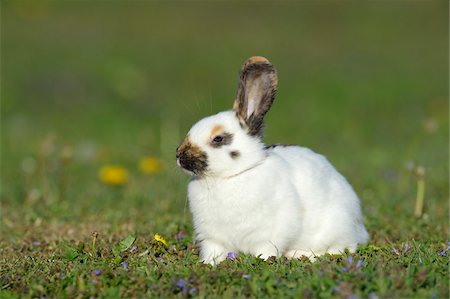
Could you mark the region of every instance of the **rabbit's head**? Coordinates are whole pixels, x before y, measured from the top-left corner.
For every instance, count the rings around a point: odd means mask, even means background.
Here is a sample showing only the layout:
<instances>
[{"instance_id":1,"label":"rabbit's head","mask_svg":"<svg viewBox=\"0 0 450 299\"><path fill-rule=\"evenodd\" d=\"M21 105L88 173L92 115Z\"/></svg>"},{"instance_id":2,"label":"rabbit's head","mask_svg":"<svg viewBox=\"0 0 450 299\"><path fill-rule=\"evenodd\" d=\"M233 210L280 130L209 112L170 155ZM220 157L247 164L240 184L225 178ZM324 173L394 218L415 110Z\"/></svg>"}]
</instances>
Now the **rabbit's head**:
<instances>
[{"instance_id":1,"label":"rabbit's head","mask_svg":"<svg viewBox=\"0 0 450 299\"><path fill-rule=\"evenodd\" d=\"M276 71L272 64L264 57L254 56L247 60L241 70L237 93L232 110L219 113L205 118L196 123L190 130L184 140L176 150L177 162L183 169L196 176L227 177L236 175L256 165L264 159L266 154L262 140L263 126L263 120L265 115L270 108L275 97L277 86L277 78Z\"/></svg>"}]
</instances>

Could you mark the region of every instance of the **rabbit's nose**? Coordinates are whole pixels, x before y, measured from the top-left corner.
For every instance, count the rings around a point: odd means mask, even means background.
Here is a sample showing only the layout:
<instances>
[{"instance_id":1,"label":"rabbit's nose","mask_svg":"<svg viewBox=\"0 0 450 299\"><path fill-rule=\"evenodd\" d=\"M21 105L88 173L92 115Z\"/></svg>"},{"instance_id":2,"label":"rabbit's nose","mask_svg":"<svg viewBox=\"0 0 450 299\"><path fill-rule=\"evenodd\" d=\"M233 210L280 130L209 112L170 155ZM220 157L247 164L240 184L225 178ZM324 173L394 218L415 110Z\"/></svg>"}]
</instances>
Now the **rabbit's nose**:
<instances>
[{"instance_id":1,"label":"rabbit's nose","mask_svg":"<svg viewBox=\"0 0 450 299\"><path fill-rule=\"evenodd\" d=\"M180 165L178 166L189 171L193 171L193 164L191 160L185 155L181 155L177 160L177 164Z\"/></svg>"},{"instance_id":2,"label":"rabbit's nose","mask_svg":"<svg viewBox=\"0 0 450 299\"><path fill-rule=\"evenodd\" d=\"M182 164L182 152L181 154L179 150L177 147L176 158L176 162L179 167L183 167Z\"/></svg>"},{"instance_id":3,"label":"rabbit's nose","mask_svg":"<svg viewBox=\"0 0 450 299\"><path fill-rule=\"evenodd\" d=\"M180 167L184 168L183 165L183 155L178 153L176 155L176 163L178 167Z\"/></svg>"},{"instance_id":4,"label":"rabbit's nose","mask_svg":"<svg viewBox=\"0 0 450 299\"><path fill-rule=\"evenodd\" d=\"M178 159L184 155L185 155L186 149L187 148L182 148L180 145L178 148L177 146L176 153L176 159Z\"/></svg>"}]
</instances>

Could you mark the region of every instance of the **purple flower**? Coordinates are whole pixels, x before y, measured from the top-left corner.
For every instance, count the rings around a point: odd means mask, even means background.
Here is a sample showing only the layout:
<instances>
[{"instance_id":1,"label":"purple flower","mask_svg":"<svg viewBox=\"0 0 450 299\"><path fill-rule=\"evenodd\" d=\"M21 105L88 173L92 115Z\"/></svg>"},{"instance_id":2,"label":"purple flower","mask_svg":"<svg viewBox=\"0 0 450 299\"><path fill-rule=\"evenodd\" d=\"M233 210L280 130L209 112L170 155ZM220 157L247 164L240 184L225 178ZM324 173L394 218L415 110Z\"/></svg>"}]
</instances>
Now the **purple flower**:
<instances>
[{"instance_id":1,"label":"purple flower","mask_svg":"<svg viewBox=\"0 0 450 299\"><path fill-rule=\"evenodd\" d=\"M130 250L132 252L136 250L137 250L138 247L135 245L133 245Z\"/></svg>"},{"instance_id":2,"label":"purple flower","mask_svg":"<svg viewBox=\"0 0 450 299\"><path fill-rule=\"evenodd\" d=\"M405 245L405 253L407 253L411 247L407 242Z\"/></svg>"},{"instance_id":3,"label":"purple flower","mask_svg":"<svg viewBox=\"0 0 450 299\"><path fill-rule=\"evenodd\" d=\"M397 249L396 248L392 248L390 252L397 254L395 255L400 255Z\"/></svg>"},{"instance_id":4,"label":"purple flower","mask_svg":"<svg viewBox=\"0 0 450 299\"><path fill-rule=\"evenodd\" d=\"M32 245L37 246L41 245L41 242L37 241L33 241L32 244Z\"/></svg>"},{"instance_id":5,"label":"purple flower","mask_svg":"<svg viewBox=\"0 0 450 299\"><path fill-rule=\"evenodd\" d=\"M236 253L232 252L228 252L226 258L226 259L231 260L233 260L237 258L237 257Z\"/></svg>"},{"instance_id":6,"label":"purple flower","mask_svg":"<svg viewBox=\"0 0 450 299\"><path fill-rule=\"evenodd\" d=\"M347 260L347 262L351 265L353 262L353 257L352 256L348 256L346 260Z\"/></svg>"},{"instance_id":7,"label":"purple flower","mask_svg":"<svg viewBox=\"0 0 450 299\"><path fill-rule=\"evenodd\" d=\"M94 272L95 275L97 276L101 275L102 271L99 269L95 269Z\"/></svg>"},{"instance_id":8,"label":"purple flower","mask_svg":"<svg viewBox=\"0 0 450 299\"><path fill-rule=\"evenodd\" d=\"M177 234L176 236L176 240L178 241L181 241L183 239L184 233L184 232L180 230Z\"/></svg>"},{"instance_id":9,"label":"purple flower","mask_svg":"<svg viewBox=\"0 0 450 299\"><path fill-rule=\"evenodd\" d=\"M252 275L248 274L244 274L243 276L242 274L242 278L247 279L251 279L252 277Z\"/></svg>"},{"instance_id":10,"label":"purple flower","mask_svg":"<svg viewBox=\"0 0 450 299\"><path fill-rule=\"evenodd\" d=\"M356 264L356 268L361 268L364 264L362 260L358 260Z\"/></svg>"},{"instance_id":11,"label":"purple flower","mask_svg":"<svg viewBox=\"0 0 450 299\"><path fill-rule=\"evenodd\" d=\"M126 270L124 271L128 271L128 267L126 262L124 260L122 263L121 261L121 266Z\"/></svg>"},{"instance_id":12,"label":"purple flower","mask_svg":"<svg viewBox=\"0 0 450 299\"><path fill-rule=\"evenodd\" d=\"M447 251L449 251L450 250L450 246L447 247L447 248L440 252L441 257L442 256L446 256Z\"/></svg>"},{"instance_id":13,"label":"purple flower","mask_svg":"<svg viewBox=\"0 0 450 299\"><path fill-rule=\"evenodd\" d=\"M354 295L352 294L348 296L347 299L354 299L358 298Z\"/></svg>"},{"instance_id":14,"label":"purple flower","mask_svg":"<svg viewBox=\"0 0 450 299\"><path fill-rule=\"evenodd\" d=\"M181 279L180 279L175 283L176 287L178 287L183 292L185 291L186 287L185 281Z\"/></svg>"}]
</instances>

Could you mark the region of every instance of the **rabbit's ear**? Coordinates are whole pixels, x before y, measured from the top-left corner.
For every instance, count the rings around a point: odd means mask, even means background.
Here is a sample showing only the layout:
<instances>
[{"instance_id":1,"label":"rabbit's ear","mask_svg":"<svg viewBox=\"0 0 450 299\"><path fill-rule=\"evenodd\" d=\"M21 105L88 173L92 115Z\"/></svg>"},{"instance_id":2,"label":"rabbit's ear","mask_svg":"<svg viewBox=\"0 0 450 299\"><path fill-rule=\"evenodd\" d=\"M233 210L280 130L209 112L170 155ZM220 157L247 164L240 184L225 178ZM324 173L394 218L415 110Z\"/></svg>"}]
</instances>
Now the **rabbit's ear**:
<instances>
[{"instance_id":1,"label":"rabbit's ear","mask_svg":"<svg viewBox=\"0 0 450 299\"><path fill-rule=\"evenodd\" d=\"M232 109L236 112L239 120L245 124L250 135L255 136L261 136L263 127L263 118L271 106L275 97L278 83L276 71L272 64L266 58L259 56L255 56L248 59L243 66L240 72L240 78L236 98Z\"/></svg>"}]
</instances>

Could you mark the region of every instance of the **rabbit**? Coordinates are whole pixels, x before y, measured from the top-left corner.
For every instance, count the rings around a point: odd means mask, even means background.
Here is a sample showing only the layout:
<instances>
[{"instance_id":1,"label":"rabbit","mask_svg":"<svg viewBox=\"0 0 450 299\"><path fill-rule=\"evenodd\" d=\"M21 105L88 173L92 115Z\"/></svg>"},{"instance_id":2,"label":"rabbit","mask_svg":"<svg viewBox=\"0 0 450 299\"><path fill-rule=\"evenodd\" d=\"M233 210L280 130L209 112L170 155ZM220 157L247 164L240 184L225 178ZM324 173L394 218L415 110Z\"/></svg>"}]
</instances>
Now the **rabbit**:
<instances>
[{"instance_id":1,"label":"rabbit","mask_svg":"<svg viewBox=\"0 0 450 299\"><path fill-rule=\"evenodd\" d=\"M267 146L262 142L265 115L272 105L276 94L278 80L274 66L264 57L255 56L248 59L241 69L237 93L232 109L201 119L190 130L176 151L177 165L193 176L188 185L188 200L193 219L195 239L199 244L200 260L205 263L215 265L226 259L229 252L251 254L267 260L270 256L293 258L305 256L314 261L315 257L325 254L341 254L346 249L353 253L359 244L367 243L369 236L364 225L358 197L345 178L321 155L301 146L275 145Z\"/></svg>"}]
</instances>

